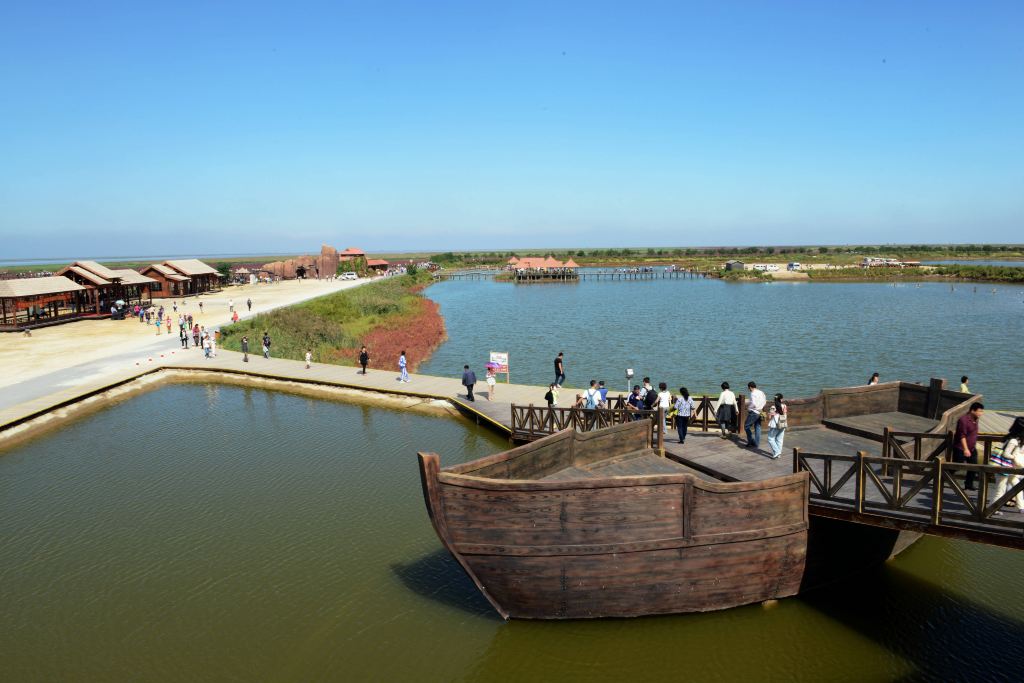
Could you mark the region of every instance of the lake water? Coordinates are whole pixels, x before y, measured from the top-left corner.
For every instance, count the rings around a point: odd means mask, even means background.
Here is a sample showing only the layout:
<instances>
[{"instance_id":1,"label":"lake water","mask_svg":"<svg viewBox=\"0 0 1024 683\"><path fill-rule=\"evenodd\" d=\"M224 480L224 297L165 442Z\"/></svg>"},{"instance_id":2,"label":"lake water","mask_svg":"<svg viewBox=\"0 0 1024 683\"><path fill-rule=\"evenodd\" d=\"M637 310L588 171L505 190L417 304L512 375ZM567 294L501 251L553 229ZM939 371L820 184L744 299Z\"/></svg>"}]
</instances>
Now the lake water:
<instances>
[{"instance_id":1,"label":"lake water","mask_svg":"<svg viewBox=\"0 0 1024 683\"><path fill-rule=\"evenodd\" d=\"M0 664L3 681L109 680L460 681L787 680L1019 680L1024 653L1024 594L1019 587L1024 554L966 543L926 538L895 560L854 580L778 603L709 614L582 622L502 622L441 547L426 517L414 456L417 449L435 450L449 464L501 449L505 442L462 420L344 404L305 396L228 386L184 384L165 387L115 403L110 408L0 454Z\"/></svg>"},{"instance_id":2,"label":"lake water","mask_svg":"<svg viewBox=\"0 0 1024 683\"><path fill-rule=\"evenodd\" d=\"M517 284L491 281L446 281L431 286L426 293L441 305L450 339L418 371L428 374L458 376L465 362L481 367L491 351L508 351L513 382L542 385L553 381L553 359L564 350L568 386L583 387L592 379L606 380L614 391L625 389L624 369L633 367L637 380L647 374L656 382L666 381L673 390L685 385L691 392L716 392L722 380L743 388L750 379L770 393L778 391L789 397L815 395L821 388L866 384L872 372L879 372L883 381L899 379L927 383L930 377L944 377L956 389L961 375L970 375L972 389L985 395L988 407L1024 409L1020 383L1024 377L1024 287L1010 285L851 283L734 283L717 280L656 280L644 281L584 281L574 284Z\"/></svg>"}]
</instances>

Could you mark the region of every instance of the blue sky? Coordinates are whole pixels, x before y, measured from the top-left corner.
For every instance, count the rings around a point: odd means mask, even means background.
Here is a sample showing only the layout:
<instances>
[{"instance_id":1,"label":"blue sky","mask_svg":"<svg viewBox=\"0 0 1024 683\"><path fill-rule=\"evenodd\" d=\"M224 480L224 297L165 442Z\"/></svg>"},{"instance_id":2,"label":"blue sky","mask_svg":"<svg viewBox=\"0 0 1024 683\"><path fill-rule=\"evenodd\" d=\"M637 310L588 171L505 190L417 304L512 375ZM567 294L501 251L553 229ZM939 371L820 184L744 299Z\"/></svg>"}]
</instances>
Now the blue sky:
<instances>
[{"instance_id":1,"label":"blue sky","mask_svg":"<svg viewBox=\"0 0 1024 683\"><path fill-rule=\"evenodd\" d=\"M305 251L325 243L379 250L503 249L517 247L987 241L1024 241L1024 3L1018 2L543 2L487 3L403 2L3 3L0 7L0 258L131 254Z\"/></svg>"}]
</instances>

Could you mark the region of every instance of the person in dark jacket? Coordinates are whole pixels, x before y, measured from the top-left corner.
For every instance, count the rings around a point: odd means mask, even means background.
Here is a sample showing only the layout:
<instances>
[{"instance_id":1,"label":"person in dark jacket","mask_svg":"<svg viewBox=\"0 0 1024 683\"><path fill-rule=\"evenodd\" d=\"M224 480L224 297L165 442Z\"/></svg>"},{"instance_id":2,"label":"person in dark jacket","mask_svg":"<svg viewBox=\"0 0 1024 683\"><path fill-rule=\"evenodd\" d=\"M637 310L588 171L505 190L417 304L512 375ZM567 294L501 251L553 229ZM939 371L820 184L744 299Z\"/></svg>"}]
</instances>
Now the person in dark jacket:
<instances>
[{"instance_id":1,"label":"person in dark jacket","mask_svg":"<svg viewBox=\"0 0 1024 683\"><path fill-rule=\"evenodd\" d=\"M468 365L464 365L464 370L462 378L462 384L467 390L467 400L475 402L474 393L474 386L477 381L475 373L470 369Z\"/></svg>"},{"instance_id":2,"label":"person in dark jacket","mask_svg":"<svg viewBox=\"0 0 1024 683\"><path fill-rule=\"evenodd\" d=\"M360 353L358 359L362 369L360 374L367 375L367 367L369 360L369 356L366 345L362 345Z\"/></svg>"},{"instance_id":3,"label":"person in dark jacket","mask_svg":"<svg viewBox=\"0 0 1024 683\"><path fill-rule=\"evenodd\" d=\"M243 354L243 362L248 362L249 345L249 341L247 336L243 336L241 342L241 346Z\"/></svg>"}]
</instances>

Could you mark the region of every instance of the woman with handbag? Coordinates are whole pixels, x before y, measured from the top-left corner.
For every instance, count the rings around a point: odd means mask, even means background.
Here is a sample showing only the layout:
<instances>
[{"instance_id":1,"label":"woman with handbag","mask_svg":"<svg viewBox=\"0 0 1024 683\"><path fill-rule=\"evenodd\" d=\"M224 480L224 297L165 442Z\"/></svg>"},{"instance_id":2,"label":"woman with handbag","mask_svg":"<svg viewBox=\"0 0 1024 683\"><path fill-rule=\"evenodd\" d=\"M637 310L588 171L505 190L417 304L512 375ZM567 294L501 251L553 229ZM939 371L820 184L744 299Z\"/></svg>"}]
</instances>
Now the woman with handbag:
<instances>
[{"instance_id":1,"label":"woman with handbag","mask_svg":"<svg viewBox=\"0 0 1024 683\"><path fill-rule=\"evenodd\" d=\"M788 407L782 403L783 395L776 392L773 403L769 410L768 429L768 442L772 452L771 459L777 459L781 456L785 434L788 424Z\"/></svg>"}]
</instances>

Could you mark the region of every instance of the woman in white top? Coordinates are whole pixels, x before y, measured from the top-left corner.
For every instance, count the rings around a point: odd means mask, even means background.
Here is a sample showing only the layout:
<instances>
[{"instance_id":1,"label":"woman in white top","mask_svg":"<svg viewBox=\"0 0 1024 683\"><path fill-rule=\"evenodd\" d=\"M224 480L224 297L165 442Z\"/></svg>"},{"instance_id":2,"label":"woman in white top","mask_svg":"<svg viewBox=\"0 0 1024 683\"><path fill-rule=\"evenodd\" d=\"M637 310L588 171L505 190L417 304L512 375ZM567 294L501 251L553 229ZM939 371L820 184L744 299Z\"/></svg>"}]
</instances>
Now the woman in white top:
<instances>
[{"instance_id":1,"label":"woman in white top","mask_svg":"<svg viewBox=\"0 0 1024 683\"><path fill-rule=\"evenodd\" d=\"M1002 458L1010 463L1009 467L1024 468L1024 418L1017 417L1009 430L1008 437L1003 446ZM996 501L1006 493L1008 483L1011 487L1018 485L1022 478L1018 475L996 475L997 483L995 495ZM1024 491L1017 493L1014 499L1018 513L1024 513Z\"/></svg>"},{"instance_id":2,"label":"woman in white top","mask_svg":"<svg viewBox=\"0 0 1024 683\"><path fill-rule=\"evenodd\" d=\"M785 432L788 426L788 407L782 403L783 395L780 393L775 394L773 403L769 410L768 431L768 441L772 452L771 459L777 459L781 456Z\"/></svg>"},{"instance_id":3,"label":"woman in white top","mask_svg":"<svg viewBox=\"0 0 1024 683\"><path fill-rule=\"evenodd\" d=\"M735 431L734 427L738 414L737 400L735 394L730 390L728 381L721 384L722 391L719 396L716 411L716 419L721 431L721 438L727 439L730 431Z\"/></svg>"},{"instance_id":4,"label":"woman in white top","mask_svg":"<svg viewBox=\"0 0 1024 683\"><path fill-rule=\"evenodd\" d=\"M496 384L496 376L494 368L487 368L486 381L488 388L488 400L490 401L494 399Z\"/></svg>"}]
</instances>

